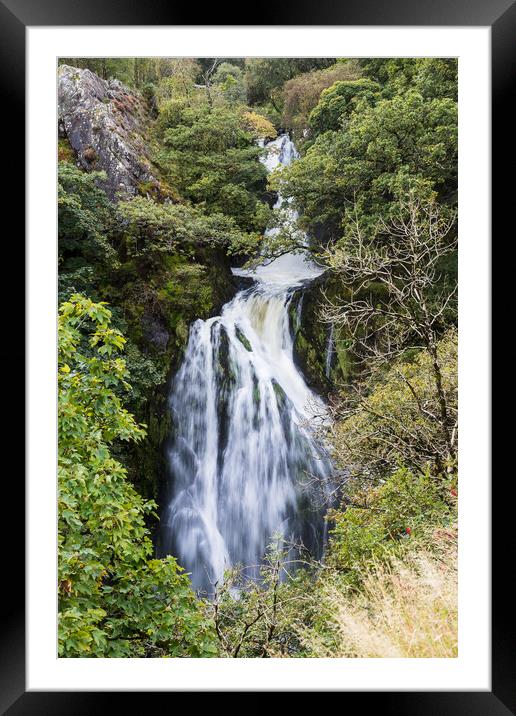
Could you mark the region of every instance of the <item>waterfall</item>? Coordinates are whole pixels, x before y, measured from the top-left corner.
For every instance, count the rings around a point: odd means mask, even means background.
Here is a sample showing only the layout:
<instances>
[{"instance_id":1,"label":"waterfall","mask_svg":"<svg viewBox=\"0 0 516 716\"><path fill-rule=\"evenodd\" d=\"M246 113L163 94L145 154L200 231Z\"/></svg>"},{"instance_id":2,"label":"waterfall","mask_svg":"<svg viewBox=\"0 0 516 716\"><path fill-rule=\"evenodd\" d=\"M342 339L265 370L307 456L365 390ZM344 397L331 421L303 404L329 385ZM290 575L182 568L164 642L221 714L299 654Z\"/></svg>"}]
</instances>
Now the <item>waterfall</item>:
<instances>
[{"instance_id":1,"label":"waterfall","mask_svg":"<svg viewBox=\"0 0 516 716\"><path fill-rule=\"evenodd\" d=\"M296 323L295 327L297 331L299 329L301 325L302 317L303 303L304 295L301 295L298 301L296 311Z\"/></svg>"},{"instance_id":2,"label":"waterfall","mask_svg":"<svg viewBox=\"0 0 516 716\"><path fill-rule=\"evenodd\" d=\"M331 370L334 351L334 324L332 323L330 327L326 352L326 359L325 374L328 379L330 376Z\"/></svg>"},{"instance_id":3,"label":"waterfall","mask_svg":"<svg viewBox=\"0 0 516 716\"><path fill-rule=\"evenodd\" d=\"M257 576L260 560L275 535L301 542L318 558L322 553L324 537L323 505L320 498L330 471L330 463L313 430L314 416L324 414L323 401L309 389L294 363L289 308L294 293L307 281L322 273L305 253L289 254L251 270L234 269L234 274L254 276L256 284L239 292L233 300L224 306L220 316L192 324L183 362L172 383L169 401L173 424L173 438L168 457L171 480L171 496L162 517L161 552L172 553L191 576L194 588L210 591L210 585L222 578L225 569L237 563L249 566L249 574ZM289 163L298 156L294 146L286 134L269 143L264 161L269 170ZM285 206L281 196L276 206ZM288 221L296 217L291 209Z\"/></svg>"}]
</instances>

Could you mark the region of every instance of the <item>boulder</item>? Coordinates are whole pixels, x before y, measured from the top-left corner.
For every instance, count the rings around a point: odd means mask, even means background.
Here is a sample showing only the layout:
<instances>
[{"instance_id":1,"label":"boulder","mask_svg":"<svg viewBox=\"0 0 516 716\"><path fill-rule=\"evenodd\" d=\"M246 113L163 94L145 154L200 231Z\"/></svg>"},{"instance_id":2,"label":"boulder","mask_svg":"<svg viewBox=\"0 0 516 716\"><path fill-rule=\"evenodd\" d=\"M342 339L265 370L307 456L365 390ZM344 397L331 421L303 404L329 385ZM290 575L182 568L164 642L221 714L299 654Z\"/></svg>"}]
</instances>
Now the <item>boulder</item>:
<instances>
[{"instance_id":1,"label":"boulder","mask_svg":"<svg viewBox=\"0 0 516 716\"><path fill-rule=\"evenodd\" d=\"M67 138L76 155L77 165L86 170L105 171L106 180L99 180L99 184L111 200L126 199L139 193L159 193L160 182L149 158L145 134L151 120L144 99L117 80L105 81L89 70L62 65L58 69L58 136Z\"/></svg>"}]
</instances>

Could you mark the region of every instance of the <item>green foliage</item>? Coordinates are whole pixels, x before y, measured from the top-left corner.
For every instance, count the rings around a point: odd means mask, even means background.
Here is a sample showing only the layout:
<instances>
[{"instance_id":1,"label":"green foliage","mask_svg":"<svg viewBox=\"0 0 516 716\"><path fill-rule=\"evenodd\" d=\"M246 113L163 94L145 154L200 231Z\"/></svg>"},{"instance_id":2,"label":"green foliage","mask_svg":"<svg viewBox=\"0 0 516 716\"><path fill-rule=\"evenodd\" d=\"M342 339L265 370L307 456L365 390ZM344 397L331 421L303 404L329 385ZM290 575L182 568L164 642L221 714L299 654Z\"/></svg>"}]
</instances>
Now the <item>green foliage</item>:
<instances>
[{"instance_id":1,"label":"green foliage","mask_svg":"<svg viewBox=\"0 0 516 716\"><path fill-rule=\"evenodd\" d=\"M75 154L67 138L58 138L58 162L67 162L73 164L75 163Z\"/></svg>"},{"instance_id":2,"label":"green foliage","mask_svg":"<svg viewBox=\"0 0 516 716\"><path fill-rule=\"evenodd\" d=\"M87 173L70 164L59 163L58 207L59 257L58 298L60 303L68 300L73 294L82 293L95 300L119 298L116 284L121 274L126 282L127 276L121 263L121 252L116 249L120 242L121 218L103 190L97 186L96 181L103 174L95 172ZM130 397L132 407L136 409L147 399L154 387L164 380L163 371L158 369L148 356L144 356L134 342L130 342L127 348L127 361L133 376L133 387ZM115 306L112 323L128 332L128 324L124 317L124 311Z\"/></svg>"},{"instance_id":3,"label":"green foliage","mask_svg":"<svg viewBox=\"0 0 516 716\"><path fill-rule=\"evenodd\" d=\"M246 90L243 70L238 66L227 62L223 62L218 65L213 77L213 82L221 92L224 99L231 104L246 104Z\"/></svg>"},{"instance_id":4,"label":"green foliage","mask_svg":"<svg viewBox=\"0 0 516 716\"><path fill-rule=\"evenodd\" d=\"M367 601L367 590L371 588L371 571L373 567L389 570L391 564L408 565L423 549L428 556L434 549L440 564L443 545L438 535L453 539L457 502L454 481L444 483L429 471L417 475L401 465L376 488L367 488L352 481L347 485L342 506L328 514L331 525L329 545L324 564L315 563L307 556L293 557L286 546L272 545L265 557L259 580L250 580L246 570L238 566L226 573L224 584L218 588L210 604L219 640L220 655L236 658L279 657L318 657L323 650L327 656L335 656L334 649L343 638L346 643L347 635L340 632L338 606L330 596L346 600L352 596L363 598L366 609L371 606ZM293 571L296 564L303 567Z\"/></svg>"},{"instance_id":5,"label":"green foliage","mask_svg":"<svg viewBox=\"0 0 516 716\"><path fill-rule=\"evenodd\" d=\"M248 58L245 62L245 71L248 103L253 104L271 102L278 111L282 102L282 88L284 83L299 74L308 72L312 70L325 68L333 64L335 60L331 58Z\"/></svg>"},{"instance_id":6,"label":"green foliage","mask_svg":"<svg viewBox=\"0 0 516 716\"><path fill-rule=\"evenodd\" d=\"M171 184L179 189L184 197L203 207L210 213L223 213L233 218L239 227L246 231L262 231L264 227L259 198L265 187L266 169L258 160L262 150L256 144L257 133L240 110L226 104L211 106L208 102L190 101L184 99L174 101L165 106L160 121L163 132L163 147L156 157Z\"/></svg>"},{"instance_id":7,"label":"green foliage","mask_svg":"<svg viewBox=\"0 0 516 716\"><path fill-rule=\"evenodd\" d=\"M315 241L337 241L346 236L357 220L365 234L372 234L380 221L389 221L399 196L411 191L425 202L436 196L443 203L456 204L457 174L457 66L456 60L426 59L360 60L361 70L366 76L340 79L322 91L317 106L313 107L310 116L311 136L304 141L302 159L269 178L270 187L292 200L300 215L299 224ZM302 75L286 84L286 113L295 117L296 108L310 92L303 90ZM346 63L338 63L332 67L306 77L328 74Z\"/></svg>"},{"instance_id":8,"label":"green foliage","mask_svg":"<svg viewBox=\"0 0 516 716\"><path fill-rule=\"evenodd\" d=\"M384 97L391 97L412 87L422 94L425 99L446 98L457 100L457 78L458 64L455 58L391 58L387 59L375 58L360 61L365 74L383 85L382 93Z\"/></svg>"},{"instance_id":9,"label":"green foliage","mask_svg":"<svg viewBox=\"0 0 516 716\"><path fill-rule=\"evenodd\" d=\"M162 560L151 559L152 546L144 520L155 508L155 503L143 501L127 480L125 470L111 455L111 446L117 441L140 441L145 433L123 406L114 389L121 387L128 390L126 363L118 356L125 342L121 334L110 326L111 315L107 307L77 295L60 307L58 330L59 334L58 472L59 492L59 655L67 657L190 656L210 656L216 653L211 625L191 590L189 581L172 557Z\"/></svg>"},{"instance_id":10,"label":"green foliage","mask_svg":"<svg viewBox=\"0 0 516 716\"><path fill-rule=\"evenodd\" d=\"M171 79L180 87L186 78L193 81L199 72L199 66L197 62L188 58L136 57L128 58L59 58L59 65L65 64L82 69L88 69L96 74L104 80L116 79L134 88L144 88L150 85L165 84Z\"/></svg>"},{"instance_id":11,"label":"green foliage","mask_svg":"<svg viewBox=\"0 0 516 716\"><path fill-rule=\"evenodd\" d=\"M84 172L66 160L58 162L58 220L59 302L68 299L73 293L84 292L92 296L96 293L96 287L99 271L115 271L118 265L118 258L112 244L115 221L114 208L107 198L105 192L97 186L96 181L105 177L101 172Z\"/></svg>"},{"instance_id":12,"label":"green foliage","mask_svg":"<svg viewBox=\"0 0 516 716\"><path fill-rule=\"evenodd\" d=\"M273 185L280 188L284 195L293 197L296 205L302 212L302 224L312 232L323 226L331 238L338 239L346 230L346 223L355 221L356 211L365 226L372 230L381 216L387 220L396 204L397 195L410 189L426 199L436 190L443 198L450 197L456 187L457 175L457 105L449 98L425 100L421 95L411 91L403 95L397 95L392 99L381 100L371 107L363 100L352 114L346 127L338 131L329 130L320 134L305 156L273 178Z\"/></svg>"},{"instance_id":13,"label":"green foliage","mask_svg":"<svg viewBox=\"0 0 516 716\"><path fill-rule=\"evenodd\" d=\"M75 293L83 293L95 300L109 300L113 307L113 323L128 335L127 361L133 377L133 389L130 396L131 408L139 414L147 416L143 405L154 396L156 387L164 382L172 361L177 361L186 339L189 322L200 316L207 317L221 298L213 286L224 286L216 270L205 269L205 262L219 262L224 254L253 253L257 250L259 235L242 232L231 218L221 213L206 215L203 211L188 204L160 204L149 198L138 197L115 205L109 202L105 193L96 183L103 174L83 172L71 164L59 163L59 301L65 301ZM124 452L133 452L129 445ZM157 330L158 341L153 340Z\"/></svg>"},{"instance_id":14,"label":"green foliage","mask_svg":"<svg viewBox=\"0 0 516 716\"><path fill-rule=\"evenodd\" d=\"M115 253L108 240L113 228L113 208L106 195L96 184L97 180L106 178L102 172L84 172L69 162L63 161L58 163L58 225L59 251L61 260L70 263L71 259L80 257L86 260L99 259L110 261L114 259Z\"/></svg>"},{"instance_id":15,"label":"green foliage","mask_svg":"<svg viewBox=\"0 0 516 716\"><path fill-rule=\"evenodd\" d=\"M111 322L126 338L126 343L124 347L124 358L127 369L131 377L131 391L123 394L125 405L134 413L142 416L142 408L154 393L157 386L164 384L170 367L157 360L157 356L152 353L142 340L136 340L140 337L135 330L134 326L141 322L141 309L131 312L128 299L127 303L118 297L122 307L110 305L112 315ZM150 420L150 416L145 415L145 420ZM128 338L131 333L132 339Z\"/></svg>"},{"instance_id":16,"label":"green foliage","mask_svg":"<svg viewBox=\"0 0 516 716\"><path fill-rule=\"evenodd\" d=\"M157 296L161 304L163 313L167 324L176 333L180 347L185 346L188 336L188 328L190 321L198 317L208 317L213 304L213 288L206 275L207 271L206 266L182 262L176 260L170 262L167 272L167 280L158 291Z\"/></svg>"},{"instance_id":17,"label":"green foliage","mask_svg":"<svg viewBox=\"0 0 516 716\"><path fill-rule=\"evenodd\" d=\"M408 356L391 364L386 371L375 375L366 394L360 400L350 416L336 424L334 430L335 458L342 467L348 469L362 483L376 482L397 469L400 462L407 466L416 474L425 474L430 468L433 474L441 473L450 467L442 463L449 449L439 418L439 401L436 393L432 359L426 351L421 351L415 356ZM457 332L451 328L438 345L437 351L441 369L444 393L452 419L456 420L458 395L457 356ZM349 407L347 401L344 395L344 405Z\"/></svg>"},{"instance_id":18,"label":"green foliage","mask_svg":"<svg viewBox=\"0 0 516 716\"><path fill-rule=\"evenodd\" d=\"M250 234L240 230L233 219L221 212L206 215L200 210L185 204L158 204L151 199L137 197L129 201L119 203L118 210L125 255L129 257L149 257L161 254L179 253L185 255L192 255L193 250L205 247L218 247L230 253L248 253L256 249L259 238L257 234Z\"/></svg>"},{"instance_id":19,"label":"green foliage","mask_svg":"<svg viewBox=\"0 0 516 716\"><path fill-rule=\"evenodd\" d=\"M309 116L312 110L317 106L322 91L333 85L338 81L358 80L362 74L362 70L356 60L348 60L335 63L329 67L300 74L285 83L282 90L283 100L282 125L292 130L295 138L299 142L303 141L304 134L309 125Z\"/></svg>"},{"instance_id":20,"label":"green foliage","mask_svg":"<svg viewBox=\"0 0 516 716\"><path fill-rule=\"evenodd\" d=\"M310 565L303 555L297 557L291 549L280 541L271 543L260 568L258 578L251 579L247 568L237 565L225 574L224 583L217 587L210 604L219 640L219 653L221 657L244 658L295 657L307 656L300 641L299 626L312 622L317 612L317 604L312 595L316 574L313 569L295 568Z\"/></svg>"},{"instance_id":21,"label":"green foliage","mask_svg":"<svg viewBox=\"0 0 516 716\"><path fill-rule=\"evenodd\" d=\"M276 129L271 121L266 116L255 111L245 111L242 116L245 126L259 139L263 139L268 141L274 139L277 135Z\"/></svg>"},{"instance_id":22,"label":"green foliage","mask_svg":"<svg viewBox=\"0 0 516 716\"><path fill-rule=\"evenodd\" d=\"M330 516L334 523L331 535L328 563L344 573L353 584L360 580L364 564L374 559L387 558L406 546L406 540L426 538L429 526L446 525L453 519L453 497L450 492L450 486L435 478L429 470L417 475L404 467L400 467L379 486L372 489L364 489L363 485L351 483L346 490L344 509L333 511Z\"/></svg>"},{"instance_id":23,"label":"green foliage","mask_svg":"<svg viewBox=\"0 0 516 716\"><path fill-rule=\"evenodd\" d=\"M103 79L117 79L122 82L131 84L134 78L135 62L135 58L75 58L60 58L58 62L59 65L65 64L82 69L87 69L96 74Z\"/></svg>"},{"instance_id":24,"label":"green foliage","mask_svg":"<svg viewBox=\"0 0 516 716\"><path fill-rule=\"evenodd\" d=\"M374 103L380 88L378 84L366 78L352 80L341 80L336 82L330 87L322 91L318 104L309 115L309 124L314 136L329 130L338 130L349 118L359 98L370 104Z\"/></svg>"}]
</instances>

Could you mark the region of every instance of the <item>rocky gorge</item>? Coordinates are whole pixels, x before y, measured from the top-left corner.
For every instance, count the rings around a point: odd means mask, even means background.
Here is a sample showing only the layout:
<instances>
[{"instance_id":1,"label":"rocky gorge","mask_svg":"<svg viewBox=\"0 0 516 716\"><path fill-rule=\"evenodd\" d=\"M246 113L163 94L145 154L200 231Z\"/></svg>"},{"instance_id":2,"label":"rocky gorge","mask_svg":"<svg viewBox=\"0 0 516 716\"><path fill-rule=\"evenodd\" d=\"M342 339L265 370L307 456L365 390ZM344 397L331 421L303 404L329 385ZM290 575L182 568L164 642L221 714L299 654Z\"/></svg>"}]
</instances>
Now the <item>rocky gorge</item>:
<instances>
[{"instance_id":1,"label":"rocky gorge","mask_svg":"<svg viewBox=\"0 0 516 716\"><path fill-rule=\"evenodd\" d=\"M190 325L197 319L206 320L221 313L222 306L235 296L238 290L253 283L251 278L235 276L231 270L232 259L222 249L201 247L186 257L181 250L168 252L150 265L145 263L137 265L134 260L121 261L104 296L122 316L128 340L127 352L130 357L136 351L144 373L137 403L133 403L136 417L147 425L147 436L143 443L132 448L126 456L130 474L144 495L160 500L166 485L167 471L165 452L170 440L171 422L167 396L170 382L179 366L187 343ZM152 161L155 119L148 101L139 93L130 89L117 80L103 80L89 70L61 65L58 74L59 126L60 150L62 158L95 177L95 183L104 192L115 209L121 203L140 195L158 204L179 203L177 193L163 177L158 165ZM295 358L309 385L323 395L330 387L326 370L329 328L320 322L318 313L326 280L323 274L312 284L297 290L291 305L290 319ZM341 358L332 365L332 376L341 375ZM274 195L267 200L274 203Z\"/></svg>"}]
</instances>

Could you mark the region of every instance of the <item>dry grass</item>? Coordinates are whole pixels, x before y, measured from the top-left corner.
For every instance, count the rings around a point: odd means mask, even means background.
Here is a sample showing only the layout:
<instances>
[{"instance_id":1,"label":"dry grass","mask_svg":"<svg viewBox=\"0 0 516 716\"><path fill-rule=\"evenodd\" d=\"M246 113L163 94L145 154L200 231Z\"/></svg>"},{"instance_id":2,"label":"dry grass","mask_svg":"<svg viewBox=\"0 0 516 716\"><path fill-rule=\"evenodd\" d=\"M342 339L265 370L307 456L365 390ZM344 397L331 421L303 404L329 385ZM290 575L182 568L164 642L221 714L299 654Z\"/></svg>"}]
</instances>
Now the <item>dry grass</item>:
<instances>
[{"instance_id":1,"label":"dry grass","mask_svg":"<svg viewBox=\"0 0 516 716\"><path fill-rule=\"evenodd\" d=\"M312 634L304 633L304 640L315 657L348 657L371 658L379 657L434 658L457 657L457 550L456 531L441 530L435 534L432 551L416 551L407 558L393 561L389 564L379 563L367 572L359 595L346 594L335 586L328 588L325 594L328 610L334 614L334 646L330 648Z\"/></svg>"}]
</instances>

